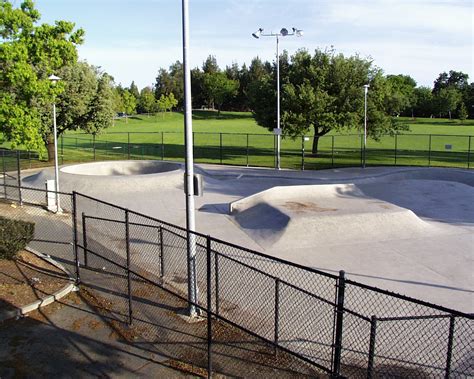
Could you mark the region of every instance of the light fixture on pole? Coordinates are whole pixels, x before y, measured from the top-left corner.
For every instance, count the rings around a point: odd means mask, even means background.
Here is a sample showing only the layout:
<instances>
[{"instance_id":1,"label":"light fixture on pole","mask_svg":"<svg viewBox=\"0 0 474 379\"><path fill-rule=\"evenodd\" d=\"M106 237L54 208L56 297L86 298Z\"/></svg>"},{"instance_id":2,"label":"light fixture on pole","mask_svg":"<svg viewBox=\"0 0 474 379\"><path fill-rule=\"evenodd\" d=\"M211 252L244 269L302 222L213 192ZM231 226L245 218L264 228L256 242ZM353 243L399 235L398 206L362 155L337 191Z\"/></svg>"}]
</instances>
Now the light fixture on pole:
<instances>
[{"instance_id":1,"label":"light fixture on pole","mask_svg":"<svg viewBox=\"0 0 474 379\"><path fill-rule=\"evenodd\" d=\"M53 123L54 145L54 151L55 173L55 191L56 213L61 213L60 201L59 188L59 176L58 159L57 136L56 108L56 103L55 105L56 100L54 98L53 105ZM50 75L48 78L51 82L54 87L57 82L62 79L54 75Z\"/></svg>"},{"instance_id":2,"label":"light fixture on pole","mask_svg":"<svg viewBox=\"0 0 474 379\"><path fill-rule=\"evenodd\" d=\"M189 11L188 0L182 0L182 20L183 42L183 61L184 83L184 104L185 116L184 120L185 134L185 182L186 212L187 250L188 295L188 314L191 318L197 316L197 311L196 307L198 296L198 290L196 280L196 244L195 225L194 178L193 155L192 109L191 96L191 76L188 56L189 40Z\"/></svg>"},{"instance_id":3,"label":"light fixture on pole","mask_svg":"<svg viewBox=\"0 0 474 379\"><path fill-rule=\"evenodd\" d=\"M365 84L364 87L364 138L363 157L363 168L367 167L366 166L366 156L367 136L367 101L368 89L370 86L369 84Z\"/></svg>"},{"instance_id":4,"label":"light fixture on pole","mask_svg":"<svg viewBox=\"0 0 474 379\"><path fill-rule=\"evenodd\" d=\"M286 28L282 28L279 33L271 33L265 34L263 33L264 29L260 28L255 32L251 34L254 38L258 39L263 36L264 37L276 37L276 53L277 75L277 126L274 130L277 140L276 163L276 168L279 170L281 167L280 151L281 149L281 133L280 110L280 88L279 47L279 37L295 36L299 37L303 36L303 31L299 29L293 27L291 34Z\"/></svg>"}]
</instances>

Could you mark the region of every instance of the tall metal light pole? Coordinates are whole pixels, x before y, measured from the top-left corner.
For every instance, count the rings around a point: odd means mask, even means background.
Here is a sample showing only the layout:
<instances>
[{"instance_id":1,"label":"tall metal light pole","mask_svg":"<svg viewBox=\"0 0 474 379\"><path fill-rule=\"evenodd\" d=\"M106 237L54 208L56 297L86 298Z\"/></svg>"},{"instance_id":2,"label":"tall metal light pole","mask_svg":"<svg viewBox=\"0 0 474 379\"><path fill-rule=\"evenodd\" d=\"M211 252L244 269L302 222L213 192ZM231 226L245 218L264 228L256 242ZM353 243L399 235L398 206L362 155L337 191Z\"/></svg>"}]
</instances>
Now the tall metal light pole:
<instances>
[{"instance_id":1,"label":"tall metal light pole","mask_svg":"<svg viewBox=\"0 0 474 379\"><path fill-rule=\"evenodd\" d=\"M182 0L182 20L183 42L183 56L185 115L184 121L185 133L185 185L186 207L187 250L188 265L187 269L188 279L188 310L190 318L197 315L196 305L198 296L197 295L198 290L196 280L196 237L194 233L195 229L195 220L194 185L193 150L192 113L191 90L191 76L188 58L189 36L189 13L188 0Z\"/></svg>"},{"instance_id":2,"label":"tall metal light pole","mask_svg":"<svg viewBox=\"0 0 474 379\"><path fill-rule=\"evenodd\" d=\"M268 36L272 37L276 37L276 53L277 75L277 128L274 129L274 133L277 137L276 167L279 171L281 168L281 156L280 152L281 148L281 135L280 112L280 79L279 56L279 37L294 36L300 37L303 35L303 31L299 29L293 28L290 34L286 28L282 28L279 33L274 33L264 34L262 28L259 28L256 32L251 34L254 38L258 39L262 36L266 37Z\"/></svg>"},{"instance_id":3,"label":"tall metal light pole","mask_svg":"<svg viewBox=\"0 0 474 379\"><path fill-rule=\"evenodd\" d=\"M54 145L54 150L55 172L55 189L56 209L56 213L61 213L60 201L59 190L59 178L58 159L57 136L56 108L55 99L53 102L53 123ZM54 86L55 84L62 79L54 75L52 75L48 77L51 82Z\"/></svg>"},{"instance_id":4,"label":"tall metal light pole","mask_svg":"<svg viewBox=\"0 0 474 379\"><path fill-rule=\"evenodd\" d=\"M370 86L369 84L365 84L364 87L364 140L363 159L363 168L367 167L366 166L366 156L367 136L367 99L368 89Z\"/></svg>"}]
</instances>

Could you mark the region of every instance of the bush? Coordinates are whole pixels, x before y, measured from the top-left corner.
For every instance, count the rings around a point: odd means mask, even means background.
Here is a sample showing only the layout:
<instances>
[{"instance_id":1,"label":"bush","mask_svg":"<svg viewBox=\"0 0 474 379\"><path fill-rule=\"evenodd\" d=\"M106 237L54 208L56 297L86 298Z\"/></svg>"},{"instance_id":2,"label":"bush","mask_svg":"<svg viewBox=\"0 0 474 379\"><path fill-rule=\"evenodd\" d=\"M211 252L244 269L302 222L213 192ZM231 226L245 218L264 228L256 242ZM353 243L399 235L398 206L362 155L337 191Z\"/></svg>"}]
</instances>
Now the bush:
<instances>
[{"instance_id":1,"label":"bush","mask_svg":"<svg viewBox=\"0 0 474 379\"><path fill-rule=\"evenodd\" d=\"M26 245L34 238L34 223L18 220L14 220L6 218L0 216L0 259L13 259L18 252L26 247Z\"/></svg>"}]
</instances>

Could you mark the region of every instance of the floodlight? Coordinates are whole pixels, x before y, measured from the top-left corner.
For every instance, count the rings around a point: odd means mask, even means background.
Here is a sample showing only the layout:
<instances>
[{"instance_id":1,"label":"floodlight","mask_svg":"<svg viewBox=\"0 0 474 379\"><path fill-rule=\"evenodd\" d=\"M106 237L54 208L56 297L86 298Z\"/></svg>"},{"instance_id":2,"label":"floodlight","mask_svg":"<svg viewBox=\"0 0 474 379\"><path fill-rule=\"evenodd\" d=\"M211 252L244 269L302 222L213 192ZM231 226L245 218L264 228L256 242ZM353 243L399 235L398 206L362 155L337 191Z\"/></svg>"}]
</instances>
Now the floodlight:
<instances>
[{"instance_id":1,"label":"floodlight","mask_svg":"<svg viewBox=\"0 0 474 379\"><path fill-rule=\"evenodd\" d=\"M294 26L292 29L294 34L298 37L302 37L303 35L303 30L295 28Z\"/></svg>"},{"instance_id":2,"label":"floodlight","mask_svg":"<svg viewBox=\"0 0 474 379\"><path fill-rule=\"evenodd\" d=\"M286 28L282 28L280 32L281 35L283 36L287 36L288 34L288 30Z\"/></svg>"},{"instance_id":3,"label":"floodlight","mask_svg":"<svg viewBox=\"0 0 474 379\"><path fill-rule=\"evenodd\" d=\"M263 31L263 30L264 29L260 28L254 33L252 33L252 36L257 39L259 39L260 36Z\"/></svg>"},{"instance_id":4,"label":"floodlight","mask_svg":"<svg viewBox=\"0 0 474 379\"><path fill-rule=\"evenodd\" d=\"M48 77L48 81L49 80L51 81L53 85L57 83L57 82L61 80L61 78L57 76L53 75L51 75Z\"/></svg>"}]
</instances>

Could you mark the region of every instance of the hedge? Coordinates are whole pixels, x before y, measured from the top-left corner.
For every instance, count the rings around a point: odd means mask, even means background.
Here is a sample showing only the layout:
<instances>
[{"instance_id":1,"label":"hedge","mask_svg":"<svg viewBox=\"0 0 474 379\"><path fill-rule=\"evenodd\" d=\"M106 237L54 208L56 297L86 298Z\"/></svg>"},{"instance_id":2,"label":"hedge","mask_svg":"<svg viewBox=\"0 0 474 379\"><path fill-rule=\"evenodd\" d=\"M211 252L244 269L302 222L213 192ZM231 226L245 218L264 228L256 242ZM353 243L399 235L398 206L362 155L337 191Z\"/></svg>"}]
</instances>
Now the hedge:
<instances>
[{"instance_id":1,"label":"hedge","mask_svg":"<svg viewBox=\"0 0 474 379\"><path fill-rule=\"evenodd\" d=\"M29 242L34 238L34 223L18 220L10 219L0 216L0 259L13 259L20 250L24 249Z\"/></svg>"}]
</instances>

